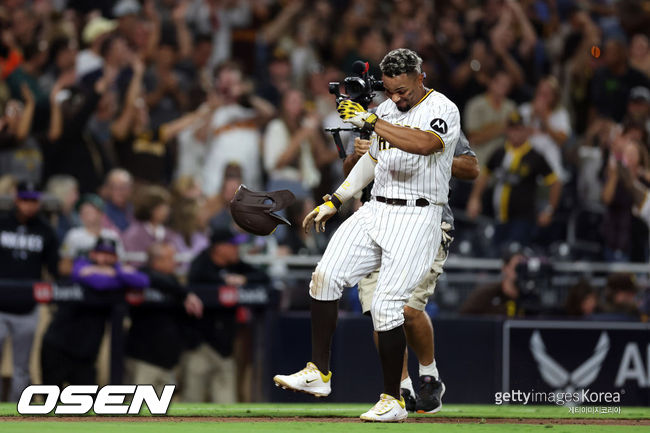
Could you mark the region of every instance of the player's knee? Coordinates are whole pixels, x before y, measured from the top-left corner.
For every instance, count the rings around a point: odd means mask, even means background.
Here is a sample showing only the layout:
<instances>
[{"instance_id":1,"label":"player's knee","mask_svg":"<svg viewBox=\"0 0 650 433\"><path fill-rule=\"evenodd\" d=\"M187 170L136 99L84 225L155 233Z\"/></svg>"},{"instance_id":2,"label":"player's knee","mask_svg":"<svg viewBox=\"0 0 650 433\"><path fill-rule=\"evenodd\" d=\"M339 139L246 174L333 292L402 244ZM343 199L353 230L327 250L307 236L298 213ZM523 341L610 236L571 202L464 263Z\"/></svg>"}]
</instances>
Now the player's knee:
<instances>
[{"instance_id":1,"label":"player's knee","mask_svg":"<svg viewBox=\"0 0 650 433\"><path fill-rule=\"evenodd\" d=\"M336 288L335 277L331 272L327 271L318 265L312 274L312 278L309 286L310 288L310 296L315 299L320 300L331 300L340 298L340 294L341 290Z\"/></svg>"},{"instance_id":2,"label":"player's knee","mask_svg":"<svg viewBox=\"0 0 650 433\"><path fill-rule=\"evenodd\" d=\"M404 310L404 317L405 325L407 326L411 324L416 322L419 317L423 312L421 311L405 305Z\"/></svg>"}]
</instances>

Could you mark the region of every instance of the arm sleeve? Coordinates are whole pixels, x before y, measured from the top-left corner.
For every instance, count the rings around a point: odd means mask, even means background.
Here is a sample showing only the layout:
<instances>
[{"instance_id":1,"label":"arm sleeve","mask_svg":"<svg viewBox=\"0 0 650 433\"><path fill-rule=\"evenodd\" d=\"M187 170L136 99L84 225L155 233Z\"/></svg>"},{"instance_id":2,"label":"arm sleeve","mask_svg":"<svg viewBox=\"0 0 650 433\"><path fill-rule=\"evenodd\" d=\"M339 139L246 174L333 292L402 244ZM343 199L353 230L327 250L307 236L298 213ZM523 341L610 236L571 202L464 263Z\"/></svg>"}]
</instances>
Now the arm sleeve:
<instances>
[{"instance_id":1,"label":"arm sleeve","mask_svg":"<svg viewBox=\"0 0 650 433\"><path fill-rule=\"evenodd\" d=\"M462 130L460 130L459 135L459 139L454 152L454 157L465 155L476 157L475 152L471 149L470 144L466 136Z\"/></svg>"},{"instance_id":2,"label":"arm sleeve","mask_svg":"<svg viewBox=\"0 0 650 433\"><path fill-rule=\"evenodd\" d=\"M144 288L148 286L150 282L148 276L142 272L136 271L130 272L125 270L119 265L116 267L118 279L127 287L134 288Z\"/></svg>"},{"instance_id":3,"label":"arm sleeve","mask_svg":"<svg viewBox=\"0 0 650 433\"><path fill-rule=\"evenodd\" d=\"M374 178L374 170L376 163L372 158L369 151L362 156L352 169L346 179L334 193L342 203L348 200L370 183Z\"/></svg>"},{"instance_id":4,"label":"arm sleeve","mask_svg":"<svg viewBox=\"0 0 650 433\"><path fill-rule=\"evenodd\" d=\"M118 278L106 275L98 274L92 274L81 276L80 273L86 267L91 265L90 263L84 260L77 260L74 265L72 273L72 280L96 290L112 290L119 289L122 285Z\"/></svg>"}]
</instances>

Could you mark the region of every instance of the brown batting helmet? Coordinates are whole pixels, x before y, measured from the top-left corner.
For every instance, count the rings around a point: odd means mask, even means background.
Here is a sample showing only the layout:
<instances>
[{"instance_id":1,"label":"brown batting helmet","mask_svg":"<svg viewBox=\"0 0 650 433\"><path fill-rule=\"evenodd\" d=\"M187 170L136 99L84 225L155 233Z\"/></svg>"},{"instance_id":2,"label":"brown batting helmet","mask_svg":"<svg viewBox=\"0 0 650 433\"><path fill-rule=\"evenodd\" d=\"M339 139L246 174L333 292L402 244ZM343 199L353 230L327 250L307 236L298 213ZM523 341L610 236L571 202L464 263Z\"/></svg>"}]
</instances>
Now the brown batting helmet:
<instances>
[{"instance_id":1,"label":"brown batting helmet","mask_svg":"<svg viewBox=\"0 0 650 433\"><path fill-rule=\"evenodd\" d=\"M289 221L284 217L276 213L292 204L295 200L295 196L290 191L286 190L267 192L260 192L252 191L242 184L238 189L234 197L231 202L230 211L234 221L243 229L248 232L257 235L263 236L271 234L276 228L277 224L284 224L291 225Z\"/></svg>"}]
</instances>

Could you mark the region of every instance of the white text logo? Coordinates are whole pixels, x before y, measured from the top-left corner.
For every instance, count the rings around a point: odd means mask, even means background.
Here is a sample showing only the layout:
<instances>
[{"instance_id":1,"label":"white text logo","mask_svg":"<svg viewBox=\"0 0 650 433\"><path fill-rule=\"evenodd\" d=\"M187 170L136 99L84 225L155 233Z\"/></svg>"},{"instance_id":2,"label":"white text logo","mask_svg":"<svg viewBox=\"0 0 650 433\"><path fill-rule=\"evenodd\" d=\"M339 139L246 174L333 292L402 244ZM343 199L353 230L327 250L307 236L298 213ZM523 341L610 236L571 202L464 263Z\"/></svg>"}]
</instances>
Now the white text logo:
<instances>
[{"instance_id":1,"label":"white text logo","mask_svg":"<svg viewBox=\"0 0 650 433\"><path fill-rule=\"evenodd\" d=\"M78 415L87 414L91 409L98 415L137 415L145 402L151 414L156 415L166 414L175 389L175 385L165 385L160 397L160 399L152 385L107 385L101 388L96 385L71 385L66 387L61 391L57 385L33 385L25 388L18 403L17 410L22 415L43 415L53 412L58 415ZM31 401L35 395L44 395L44 404L35 404ZM130 403L125 403L126 395L132 395Z\"/></svg>"}]
</instances>

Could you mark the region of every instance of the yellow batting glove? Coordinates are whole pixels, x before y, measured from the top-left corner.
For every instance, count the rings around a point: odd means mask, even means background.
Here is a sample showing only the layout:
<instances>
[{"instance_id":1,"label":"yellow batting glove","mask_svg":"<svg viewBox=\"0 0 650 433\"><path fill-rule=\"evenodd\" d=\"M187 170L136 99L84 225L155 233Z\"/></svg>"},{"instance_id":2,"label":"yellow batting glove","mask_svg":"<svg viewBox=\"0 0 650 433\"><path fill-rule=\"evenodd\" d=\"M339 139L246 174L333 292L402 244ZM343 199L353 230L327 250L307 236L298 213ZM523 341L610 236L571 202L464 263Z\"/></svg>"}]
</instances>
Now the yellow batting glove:
<instances>
[{"instance_id":1,"label":"yellow batting glove","mask_svg":"<svg viewBox=\"0 0 650 433\"><path fill-rule=\"evenodd\" d=\"M376 115L368 112L358 103L350 100L344 100L339 103L337 110L340 117L344 122L353 124L355 126L361 129L372 131L378 118Z\"/></svg>"}]
</instances>

